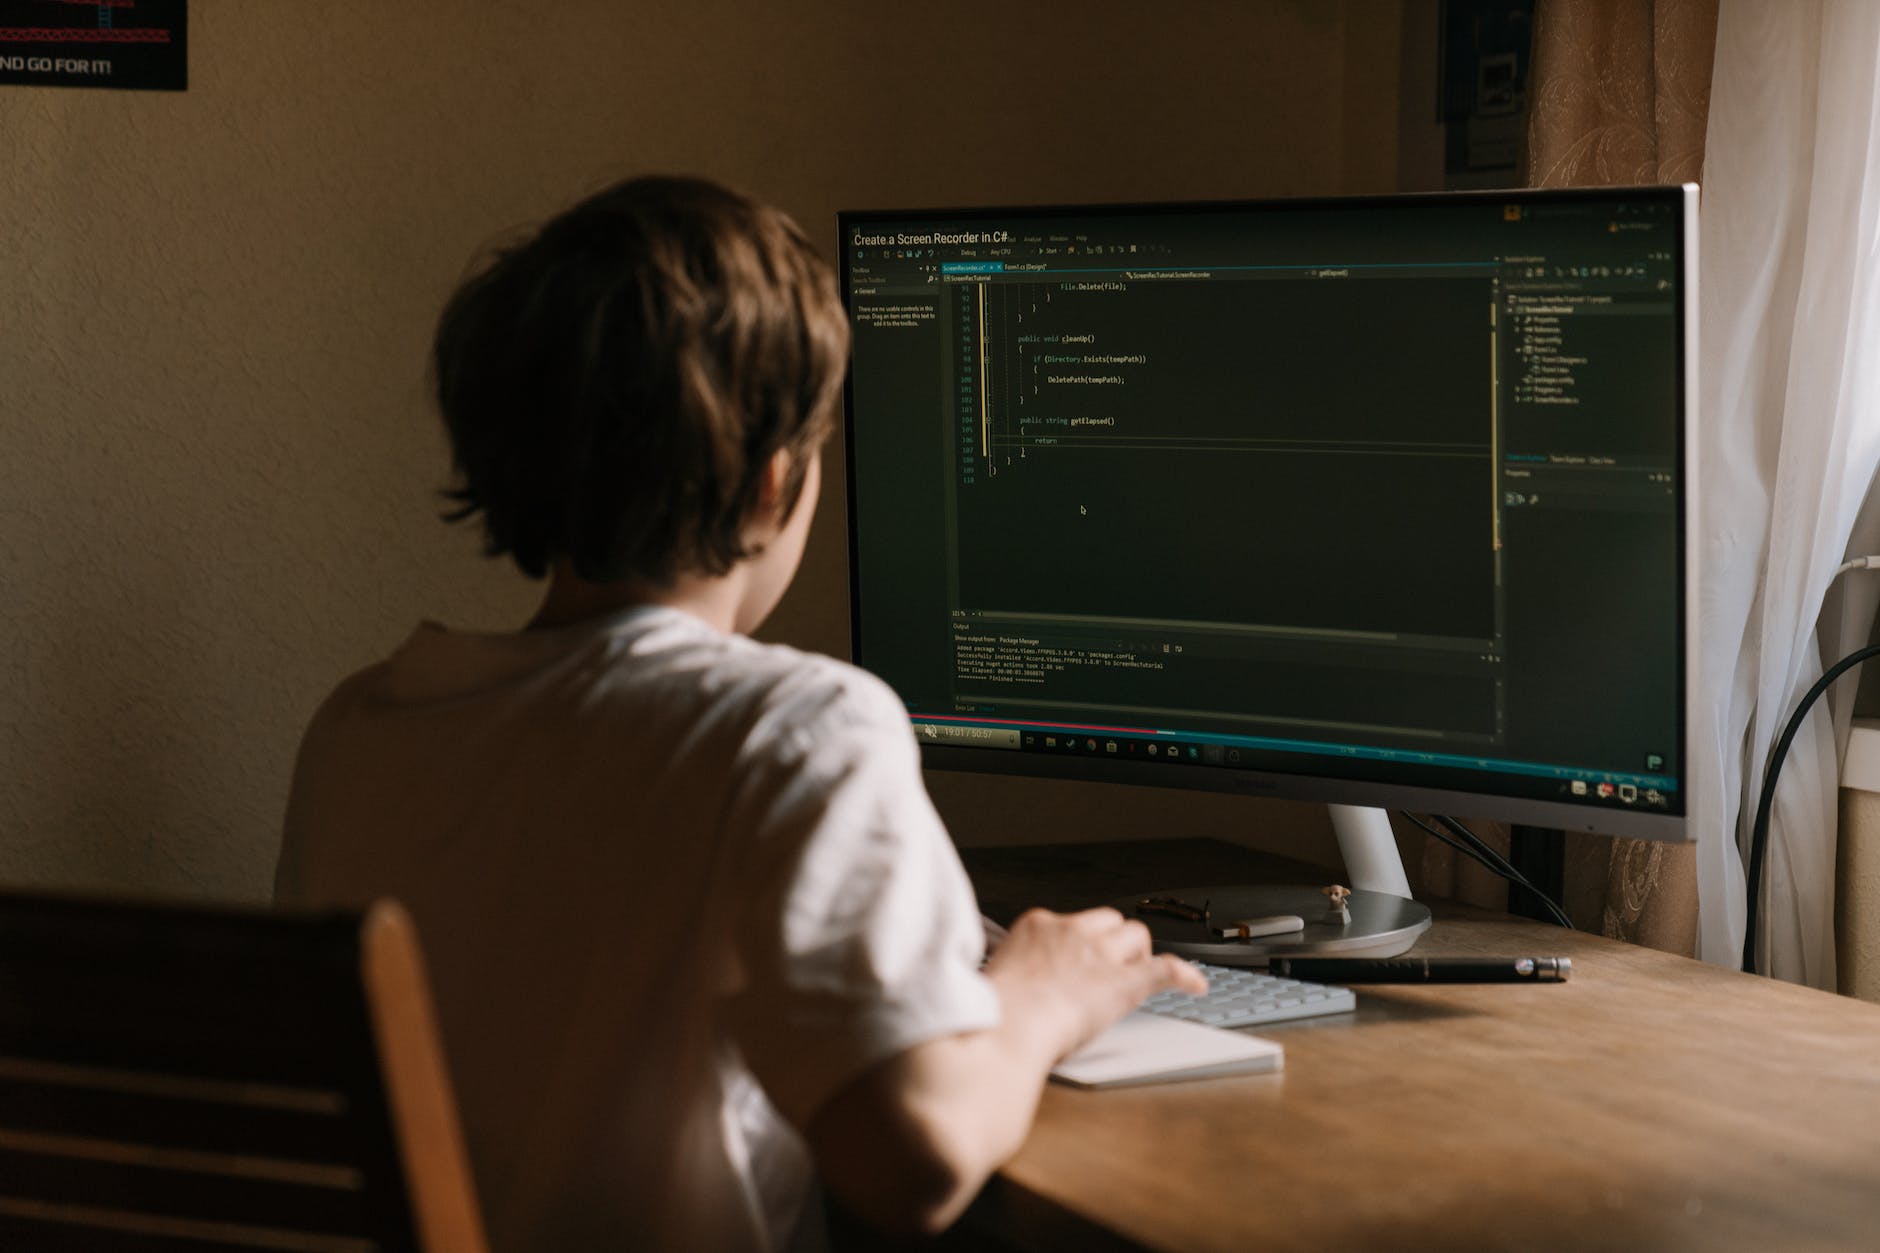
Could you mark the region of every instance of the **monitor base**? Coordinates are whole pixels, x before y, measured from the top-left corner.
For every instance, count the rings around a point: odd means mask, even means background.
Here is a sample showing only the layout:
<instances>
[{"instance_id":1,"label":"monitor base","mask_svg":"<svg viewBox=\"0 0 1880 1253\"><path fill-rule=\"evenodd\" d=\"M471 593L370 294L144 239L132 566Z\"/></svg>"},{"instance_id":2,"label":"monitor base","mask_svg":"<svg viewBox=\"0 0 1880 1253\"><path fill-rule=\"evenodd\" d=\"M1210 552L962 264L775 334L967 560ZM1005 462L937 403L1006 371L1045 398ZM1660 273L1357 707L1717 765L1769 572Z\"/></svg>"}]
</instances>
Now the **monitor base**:
<instances>
[{"instance_id":1,"label":"monitor base","mask_svg":"<svg viewBox=\"0 0 1880 1253\"><path fill-rule=\"evenodd\" d=\"M1328 899L1318 887L1303 885L1212 885L1155 891L1114 900L1113 908L1148 925L1156 949L1197 961L1233 966L1264 966L1274 956L1312 956L1388 957L1403 954L1432 923L1428 907L1395 894L1355 889L1347 901L1348 921L1328 921ZM1142 900L1169 897L1197 907L1206 905L1213 926L1226 926L1243 919L1295 914L1306 922L1303 931L1250 939L1220 939L1209 932L1209 924L1138 910Z\"/></svg>"}]
</instances>

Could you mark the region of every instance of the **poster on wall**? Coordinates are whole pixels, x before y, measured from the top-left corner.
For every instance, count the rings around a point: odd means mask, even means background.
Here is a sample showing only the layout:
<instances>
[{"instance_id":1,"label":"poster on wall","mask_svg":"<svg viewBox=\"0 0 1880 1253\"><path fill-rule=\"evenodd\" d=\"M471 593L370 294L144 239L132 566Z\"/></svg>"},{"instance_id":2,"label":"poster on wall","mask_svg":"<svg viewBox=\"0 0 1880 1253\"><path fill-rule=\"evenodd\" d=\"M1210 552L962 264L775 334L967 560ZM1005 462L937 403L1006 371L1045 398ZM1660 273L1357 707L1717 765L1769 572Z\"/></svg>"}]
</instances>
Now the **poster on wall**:
<instances>
[{"instance_id":1,"label":"poster on wall","mask_svg":"<svg viewBox=\"0 0 1880 1253\"><path fill-rule=\"evenodd\" d=\"M1444 0L1441 10L1439 121L1445 124L1445 186L1449 188L1507 187L1520 183L1521 146L1526 132L1526 89L1530 57L1535 0Z\"/></svg>"},{"instance_id":2,"label":"poster on wall","mask_svg":"<svg viewBox=\"0 0 1880 1253\"><path fill-rule=\"evenodd\" d=\"M186 0L0 0L0 84L181 91L187 87Z\"/></svg>"}]
</instances>

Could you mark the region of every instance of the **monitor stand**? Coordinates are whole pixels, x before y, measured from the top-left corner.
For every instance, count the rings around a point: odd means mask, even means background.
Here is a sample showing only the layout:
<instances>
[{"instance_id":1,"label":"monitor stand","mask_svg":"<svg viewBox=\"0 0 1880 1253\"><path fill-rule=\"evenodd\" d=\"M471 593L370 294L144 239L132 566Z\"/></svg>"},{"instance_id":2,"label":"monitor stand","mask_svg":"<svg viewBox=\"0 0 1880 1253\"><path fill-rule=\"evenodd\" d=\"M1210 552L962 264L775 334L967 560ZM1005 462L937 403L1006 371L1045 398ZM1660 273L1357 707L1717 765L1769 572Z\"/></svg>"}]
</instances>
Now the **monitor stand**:
<instances>
[{"instance_id":1,"label":"monitor stand","mask_svg":"<svg viewBox=\"0 0 1880 1253\"><path fill-rule=\"evenodd\" d=\"M1149 927L1157 949L1220 965L1264 966L1274 956L1331 955L1384 958L1405 952L1431 924L1430 909L1412 900L1402 862L1385 810L1331 804L1332 823L1344 860L1351 895L1346 902L1347 919L1332 918L1322 885L1214 885L1160 890L1111 902L1127 916L1137 917ZM1208 927L1276 915L1296 915L1305 921L1305 930L1253 939L1220 939ZM1170 898L1209 910L1209 923L1138 910L1147 897Z\"/></svg>"}]
</instances>

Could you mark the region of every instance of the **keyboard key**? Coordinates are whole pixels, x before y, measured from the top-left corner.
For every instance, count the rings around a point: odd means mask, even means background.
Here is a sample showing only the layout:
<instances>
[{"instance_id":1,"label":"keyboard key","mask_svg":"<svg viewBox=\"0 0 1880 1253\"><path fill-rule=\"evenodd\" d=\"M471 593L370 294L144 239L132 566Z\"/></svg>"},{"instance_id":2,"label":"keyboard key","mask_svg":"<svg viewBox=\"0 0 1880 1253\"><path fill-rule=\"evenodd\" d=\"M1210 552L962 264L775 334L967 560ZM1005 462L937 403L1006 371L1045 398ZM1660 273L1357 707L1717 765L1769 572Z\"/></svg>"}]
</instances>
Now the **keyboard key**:
<instances>
[{"instance_id":1,"label":"keyboard key","mask_svg":"<svg viewBox=\"0 0 1880 1253\"><path fill-rule=\"evenodd\" d=\"M1151 1012L1220 1027L1255 1026L1313 1016L1351 1012L1355 1009L1355 997L1350 989L1275 977L1260 971L1197 964L1210 983L1209 994L1199 998L1172 991L1160 993L1144 1002L1143 1008Z\"/></svg>"}]
</instances>

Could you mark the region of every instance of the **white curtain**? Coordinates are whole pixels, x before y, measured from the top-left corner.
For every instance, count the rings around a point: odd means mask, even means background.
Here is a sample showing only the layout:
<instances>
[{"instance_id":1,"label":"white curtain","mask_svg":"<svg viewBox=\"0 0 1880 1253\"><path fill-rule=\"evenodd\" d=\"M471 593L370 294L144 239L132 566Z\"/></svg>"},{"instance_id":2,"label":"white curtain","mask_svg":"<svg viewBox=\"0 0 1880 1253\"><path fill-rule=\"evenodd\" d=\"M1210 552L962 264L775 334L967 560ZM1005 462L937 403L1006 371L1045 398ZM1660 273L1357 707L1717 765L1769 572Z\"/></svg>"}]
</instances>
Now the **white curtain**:
<instances>
[{"instance_id":1,"label":"white curtain","mask_svg":"<svg viewBox=\"0 0 1880 1253\"><path fill-rule=\"evenodd\" d=\"M1835 568L1848 556L1880 552L1880 511L1864 509L1880 454L1880 5L1872 0L1725 0L1720 8L1700 214L1700 359L1697 414L1702 504L1699 526L1704 670L1692 764L1698 780L1692 806L1704 840L1699 847L1699 956L1733 966L1742 958L1749 831L1769 749L1800 697L1832 662L1866 642L1875 607L1874 574L1854 573L1830 595ZM1799 732L1779 780L1759 923L1759 970L1830 990L1835 980L1833 922L1838 767L1854 691L1851 674Z\"/></svg>"}]
</instances>

